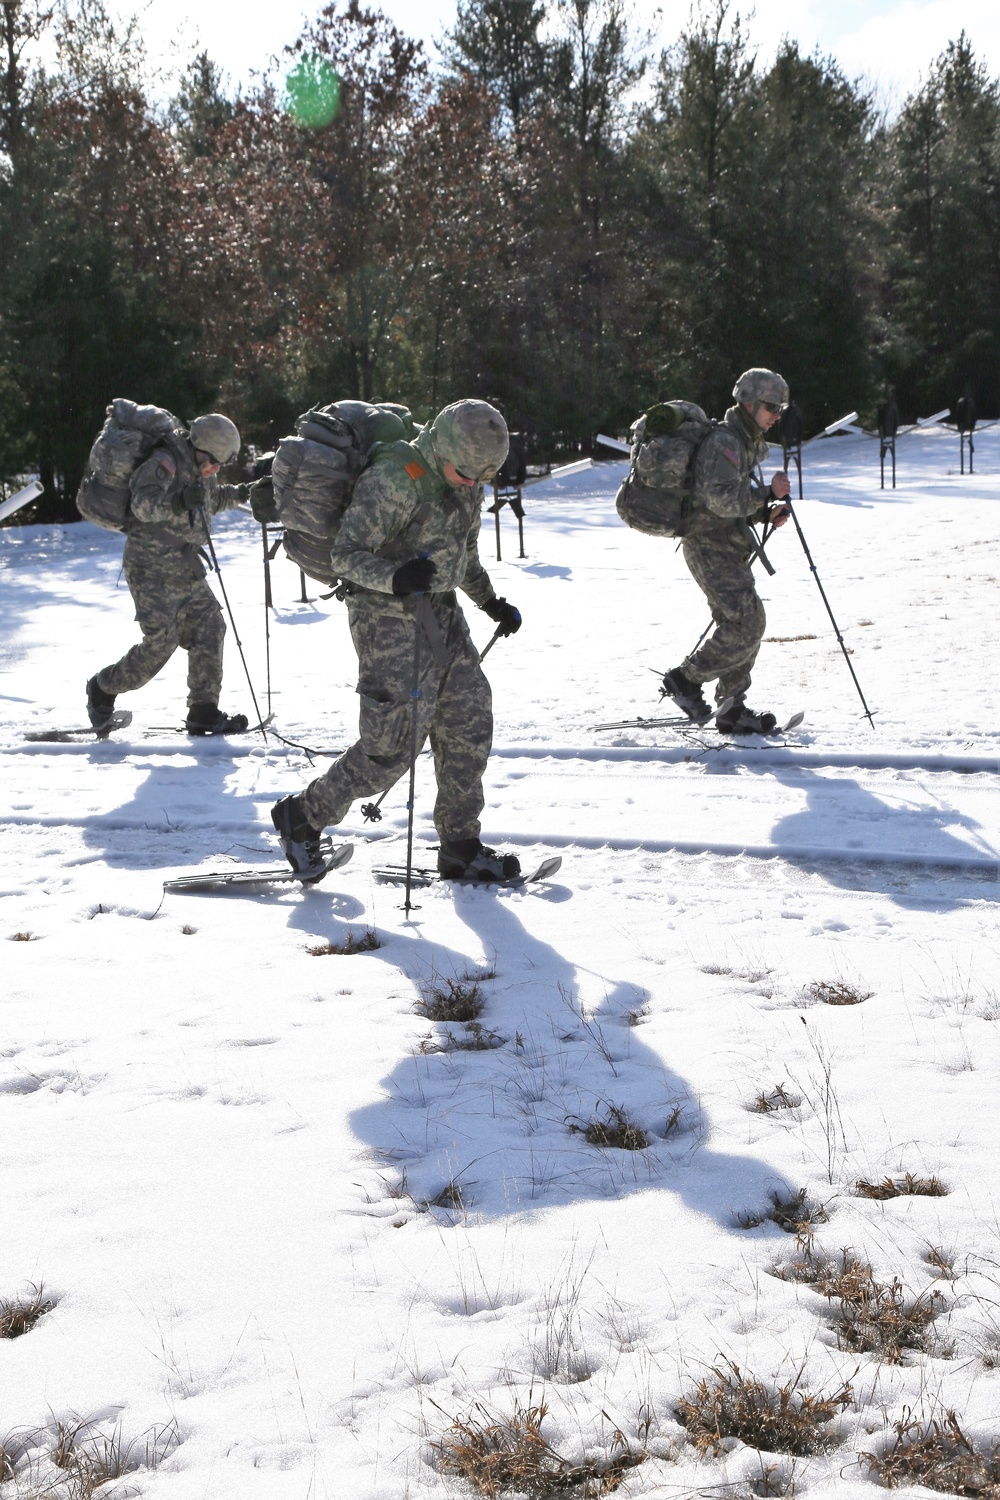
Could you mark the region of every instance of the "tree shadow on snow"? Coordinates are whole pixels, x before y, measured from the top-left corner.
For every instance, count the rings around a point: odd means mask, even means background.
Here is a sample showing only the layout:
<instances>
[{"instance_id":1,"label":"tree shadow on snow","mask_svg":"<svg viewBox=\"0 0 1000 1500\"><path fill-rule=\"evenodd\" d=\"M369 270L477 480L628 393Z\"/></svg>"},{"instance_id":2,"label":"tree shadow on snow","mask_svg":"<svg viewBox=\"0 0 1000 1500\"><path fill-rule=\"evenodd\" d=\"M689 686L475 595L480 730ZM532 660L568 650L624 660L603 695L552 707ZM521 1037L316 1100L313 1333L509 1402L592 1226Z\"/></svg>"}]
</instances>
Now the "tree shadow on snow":
<instances>
[{"instance_id":1,"label":"tree shadow on snow","mask_svg":"<svg viewBox=\"0 0 1000 1500\"><path fill-rule=\"evenodd\" d=\"M455 889L455 910L474 938L467 954L407 933L393 935L375 957L410 976L420 994L478 982L484 1008L475 1022L426 1023L424 1037L410 1055L400 1058L386 1079L384 1098L353 1113L356 1134L397 1174L396 1188L419 1205L488 1218L578 1202L607 1200L654 1189L677 1195L688 1209L740 1234L739 1214L767 1211L772 1194L791 1198L795 1189L764 1160L713 1150L704 1113L687 1082L642 1040L642 1021L649 993L625 980L583 974L557 950L528 931L518 916L522 901L561 899L558 886L518 893ZM596 1145L587 1140L587 1125L615 1120L616 1110L647 1134L645 1150ZM599 1003L580 1001L581 981L592 994L595 979L606 987ZM677 1025L690 1024L678 1011Z\"/></svg>"}]
</instances>

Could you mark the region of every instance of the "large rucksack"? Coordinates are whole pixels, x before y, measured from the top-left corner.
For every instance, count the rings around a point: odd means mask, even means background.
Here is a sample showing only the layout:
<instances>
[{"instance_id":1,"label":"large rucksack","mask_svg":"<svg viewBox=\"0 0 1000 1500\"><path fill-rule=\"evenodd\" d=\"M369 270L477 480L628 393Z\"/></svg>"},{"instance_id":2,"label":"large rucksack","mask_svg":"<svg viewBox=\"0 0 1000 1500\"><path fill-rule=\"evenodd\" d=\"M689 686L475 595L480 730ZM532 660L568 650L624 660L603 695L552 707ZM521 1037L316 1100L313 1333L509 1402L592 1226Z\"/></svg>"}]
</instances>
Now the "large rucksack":
<instances>
[{"instance_id":1,"label":"large rucksack","mask_svg":"<svg viewBox=\"0 0 1000 1500\"><path fill-rule=\"evenodd\" d=\"M694 462L699 446L716 424L694 403L678 400L652 407L635 422L630 432L631 450L631 468L616 497L617 512L627 525L646 534L662 537L683 537L688 528L694 504L693 490Z\"/></svg>"},{"instance_id":2,"label":"large rucksack","mask_svg":"<svg viewBox=\"0 0 1000 1500\"><path fill-rule=\"evenodd\" d=\"M182 424L168 411L152 405L138 405L127 399L117 398L107 407L107 418L91 449L86 472L75 499L81 516L105 529L124 533L129 527L130 481L133 473L157 446L166 446L174 456L179 473L186 482L194 482L198 476Z\"/></svg>"},{"instance_id":3,"label":"large rucksack","mask_svg":"<svg viewBox=\"0 0 1000 1500\"><path fill-rule=\"evenodd\" d=\"M410 412L403 407L346 400L310 410L297 419L295 434L280 440L271 469L279 523L284 529L284 547L288 557L310 577L330 587L338 581L329 556L358 477L378 446L414 437L416 429Z\"/></svg>"}]
</instances>

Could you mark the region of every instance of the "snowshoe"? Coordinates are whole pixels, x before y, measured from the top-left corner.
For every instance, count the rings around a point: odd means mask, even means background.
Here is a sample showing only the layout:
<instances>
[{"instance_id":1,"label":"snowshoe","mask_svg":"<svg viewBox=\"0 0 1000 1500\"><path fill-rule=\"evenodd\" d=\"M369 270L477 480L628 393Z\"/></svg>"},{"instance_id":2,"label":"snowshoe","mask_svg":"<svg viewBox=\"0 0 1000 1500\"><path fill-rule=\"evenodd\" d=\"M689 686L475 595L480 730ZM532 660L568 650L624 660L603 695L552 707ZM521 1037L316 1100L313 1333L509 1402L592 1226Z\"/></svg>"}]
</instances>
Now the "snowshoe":
<instances>
[{"instance_id":1,"label":"snowshoe","mask_svg":"<svg viewBox=\"0 0 1000 1500\"><path fill-rule=\"evenodd\" d=\"M285 856L294 871L307 881L321 878L326 871L322 842L322 831L312 826L305 817L301 795L292 795L276 803L271 810L271 817Z\"/></svg>"},{"instance_id":2,"label":"snowshoe","mask_svg":"<svg viewBox=\"0 0 1000 1500\"><path fill-rule=\"evenodd\" d=\"M520 861L515 854L503 854L482 844L478 838L441 844L437 861L439 874L443 879L490 882L510 881L520 874Z\"/></svg>"},{"instance_id":3,"label":"snowshoe","mask_svg":"<svg viewBox=\"0 0 1000 1500\"><path fill-rule=\"evenodd\" d=\"M744 735L754 734L771 735L777 727L777 720L774 714L753 712L744 703L734 702L728 706L724 706L716 713L716 728L721 734Z\"/></svg>"},{"instance_id":4,"label":"snowshoe","mask_svg":"<svg viewBox=\"0 0 1000 1500\"><path fill-rule=\"evenodd\" d=\"M199 736L235 734L246 732L248 728L248 718L243 714L230 716L221 711L215 703L196 703L189 706L185 726L187 733Z\"/></svg>"},{"instance_id":5,"label":"snowshoe","mask_svg":"<svg viewBox=\"0 0 1000 1500\"><path fill-rule=\"evenodd\" d=\"M705 699L700 684L692 682L678 668L666 673L662 680L661 696L666 696L672 699L688 719L695 723L705 723L712 715L712 710Z\"/></svg>"},{"instance_id":6,"label":"snowshoe","mask_svg":"<svg viewBox=\"0 0 1000 1500\"><path fill-rule=\"evenodd\" d=\"M115 695L111 695L101 688L95 675L86 684L88 718L93 728L98 735L106 734L114 724L114 715Z\"/></svg>"}]
</instances>

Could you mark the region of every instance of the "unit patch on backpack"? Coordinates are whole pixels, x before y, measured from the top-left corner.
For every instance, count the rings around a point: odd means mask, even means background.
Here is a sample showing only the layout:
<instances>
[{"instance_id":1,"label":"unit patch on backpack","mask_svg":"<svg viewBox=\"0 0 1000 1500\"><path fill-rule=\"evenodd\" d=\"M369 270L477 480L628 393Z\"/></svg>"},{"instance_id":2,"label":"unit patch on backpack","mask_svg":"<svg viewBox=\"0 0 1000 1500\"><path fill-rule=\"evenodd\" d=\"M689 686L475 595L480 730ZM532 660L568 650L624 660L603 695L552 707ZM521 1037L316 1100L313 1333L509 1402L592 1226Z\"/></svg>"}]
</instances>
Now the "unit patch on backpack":
<instances>
[{"instance_id":1,"label":"unit patch on backpack","mask_svg":"<svg viewBox=\"0 0 1000 1500\"><path fill-rule=\"evenodd\" d=\"M138 405L127 399L117 398L108 406L106 421L90 452L86 473L77 493L76 504L82 517L105 529L126 533L129 527L130 483L132 475L156 447L163 445L170 449L173 462L182 474L190 469L193 481L197 475L181 423L169 411L150 405Z\"/></svg>"},{"instance_id":2,"label":"unit patch on backpack","mask_svg":"<svg viewBox=\"0 0 1000 1500\"><path fill-rule=\"evenodd\" d=\"M616 497L617 513L628 526L646 534L663 537L683 537L688 528L694 503L693 490L694 461L699 447L715 425L700 407L687 401L675 400L652 408L635 422L630 432L631 450L631 468Z\"/></svg>"},{"instance_id":3,"label":"unit patch on backpack","mask_svg":"<svg viewBox=\"0 0 1000 1500\"><path fill-rule=\"evenodd\" d=\"M331 588L338 580L332 569L331 550L359 476L377 447L412 437L414 429L410 413L404 408L389 409L365 402L346 400L311 410L297 419L295 434L280 440L271 469L279 523L284 529L284 549L291 560L311 578Z\"/></svg>"}]
</instances>

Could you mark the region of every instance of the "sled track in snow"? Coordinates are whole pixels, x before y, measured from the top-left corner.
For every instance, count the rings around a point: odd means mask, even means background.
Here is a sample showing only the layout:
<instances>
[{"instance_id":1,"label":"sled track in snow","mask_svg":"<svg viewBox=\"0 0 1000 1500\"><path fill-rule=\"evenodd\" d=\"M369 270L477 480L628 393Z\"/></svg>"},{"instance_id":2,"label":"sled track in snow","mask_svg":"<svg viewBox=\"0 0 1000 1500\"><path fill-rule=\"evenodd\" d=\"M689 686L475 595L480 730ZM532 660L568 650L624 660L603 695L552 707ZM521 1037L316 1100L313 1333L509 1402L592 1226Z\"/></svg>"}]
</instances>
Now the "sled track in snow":
<instances>
[{"instance_id":1,"label":"sled track in snow","mask_svg":"<svg viewBox=\"0 0 1000 1500\"><path fill-rule=\"evenodd\" d=\"M497 745L491 752L492 759L537 761L552 760L596 763L634 763L689 764L699 760L711 765L797 767L811 769L908 770L930 773L977 774L1000 776L1000 750L994 755L938 755L928 752L886 752L823 751L784 745L751 745L738 749L729 744L714 744L694 738L669 746L623 746ZM201 739L193 742L182 736L166 738L144 734L136 741L119 736L112 740L69 743L22 741L0 748L0 754L88 756L98 752L102 758L118 760L143 755L207 756L236 759L265 751L269 757L286 760L301 754L271 740L264 746L259 739L239 744L230 739L211 740ZM310 752L326 758L342 753L341 749L317 749Z\"/></svg>"},{"instance_id":2,"label":"sled track in snow","mask_svg":"<svg viewBox=\"0 0 1000 1500\"><path fill-rule=\"evenodd\" d=\"M860 868L898 868L929 873L953 872L996 883L1000 895L1000 856L950 855L931 856L903 851L884 850L876 854L856 849L803 845L799 846L697 841L642 839L589 836L569 836L540 831L524 832L507 830L493 835L499 843L535 847L657 854L674 854L690 857L750 858L763 861L819 867L825 864L856 866Z\"/></svg>"},{"instance_id":3,"label":"sled track in snow","mask_svg":"<svg viewBox=\"0 0 1000 1500\"><path fill-rule=\"evenodd\" d=\"M598 762L685 764L711 757L710 765L797 767L809 769L910 770L933 773L980 774L1000 776L1000 755L936 755L932 753L827 751L778 745L751 745L738 750L727 744L712 744L692 737L678 746L597 746L593 747L543 746L495 746L491 756L501 759L552 760Z\"/></svg>"}]
</instances>

